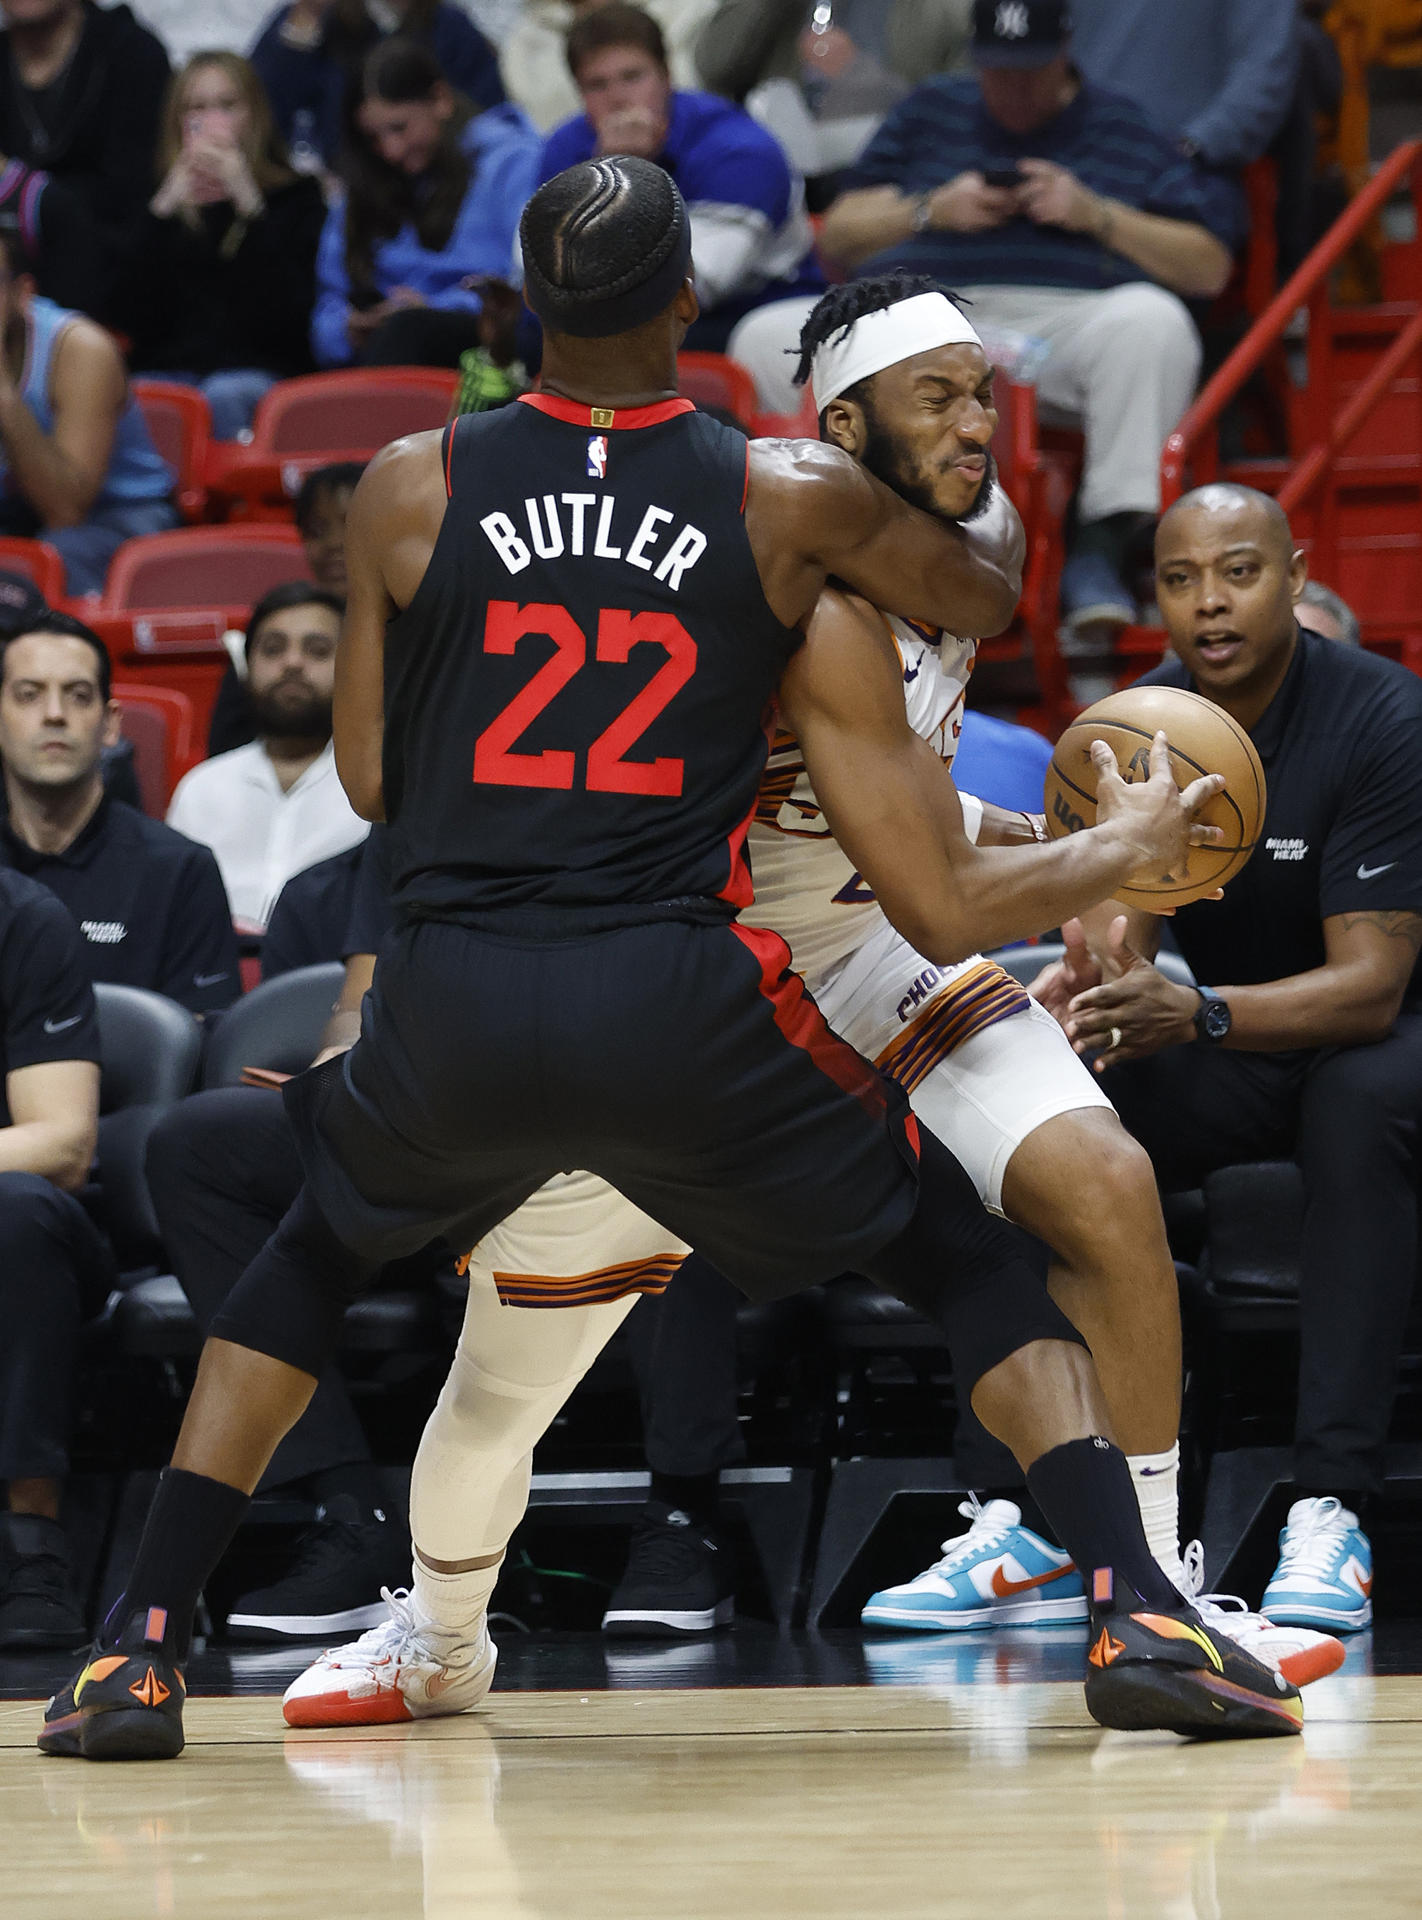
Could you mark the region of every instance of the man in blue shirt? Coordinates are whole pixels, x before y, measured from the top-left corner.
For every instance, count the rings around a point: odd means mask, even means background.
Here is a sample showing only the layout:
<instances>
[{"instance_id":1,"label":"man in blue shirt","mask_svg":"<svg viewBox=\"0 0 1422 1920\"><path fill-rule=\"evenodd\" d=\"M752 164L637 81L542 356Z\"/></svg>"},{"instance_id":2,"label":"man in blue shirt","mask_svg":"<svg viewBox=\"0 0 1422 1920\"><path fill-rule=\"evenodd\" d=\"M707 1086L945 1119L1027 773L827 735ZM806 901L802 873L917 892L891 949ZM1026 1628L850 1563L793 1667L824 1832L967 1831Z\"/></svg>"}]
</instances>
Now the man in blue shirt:
<instances>
[{"instance_id":1,"label":"man in blue shirt","mask_svg":"<svg viewBox=\"0 0 1422 1920\"><path fill-rule=\"evenodd\" d=\"M1121 576L1130 542L1157 510L1160 448L1192 398L1200 361L1199 341L1184 300L1212 298L1224 286L1243 230L1243 202L1233 182L1202 170L1126 100L1084 82L1071 60L1064 0L975 0L972 75L943 76L915 90L884 122L826 219L824 251L859 273L898 267L932 274L965 295L978 330L1008 329L1041 339L1049 349L1037 380L1043 415L1082 426L1086 444L1074 535L1062 580L1063 617L1084 648L1134 616L1134 601Z\"/></svg>"},{"instance_id":2,"label":"man in blue shirt","mask_svg":"<svg viewBox=\"0 0 1422 1920\"><path fill-rule=\"evenodd\" d=\"M740 108L713 95L672 89L662 31L646 13L615 1L580 15L568 36L568 62L585 104L585 113L554 130L544 145L538 178L543 182L570 166L603 154L632 154L656 161L676 180L691 217L695 279L702 312L684 341L690 349L725 351L732 329L749 311L790 298L794 316L784 324L783 348L793 347L805 309L824 290L804 203L803 183L772 136Z\"/></svg>"}]
</instances>

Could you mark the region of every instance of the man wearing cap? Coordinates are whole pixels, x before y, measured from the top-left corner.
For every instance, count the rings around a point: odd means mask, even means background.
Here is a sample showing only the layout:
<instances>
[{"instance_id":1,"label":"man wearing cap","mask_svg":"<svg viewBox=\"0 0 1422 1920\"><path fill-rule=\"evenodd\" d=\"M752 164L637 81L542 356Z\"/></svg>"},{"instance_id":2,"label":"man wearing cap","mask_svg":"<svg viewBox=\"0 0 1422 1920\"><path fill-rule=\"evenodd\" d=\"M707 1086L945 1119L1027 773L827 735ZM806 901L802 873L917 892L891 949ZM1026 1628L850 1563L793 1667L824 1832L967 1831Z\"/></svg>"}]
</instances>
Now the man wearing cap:
<instances>
[{"instance_id":1,"label":"man wearing cap","mask_svg":"<svg viewBox=\"0 0 1422 1920\"><path fill-rule=\"evenodd\" d=\"M826 219L821 243L828 254L860 273L899 267L931 275L965 295L979 328L1013 330L1042 340L1048 349L1037 380L1043 415L1082 426L1086 453L1062 592L1063 615L1071 631L1099 640L1134 615L1134 601L1123 577L1132 538L1159 510L1159 450L1194 394L1200 344L1185 301L1212 299L1224 285L1244 226L1238 189L1184 155L1129 102L1083 81L1071 60L1065 0L975 0L971 74L938 77L917 89L886 118Z\"/></svg>"}]
</instances>

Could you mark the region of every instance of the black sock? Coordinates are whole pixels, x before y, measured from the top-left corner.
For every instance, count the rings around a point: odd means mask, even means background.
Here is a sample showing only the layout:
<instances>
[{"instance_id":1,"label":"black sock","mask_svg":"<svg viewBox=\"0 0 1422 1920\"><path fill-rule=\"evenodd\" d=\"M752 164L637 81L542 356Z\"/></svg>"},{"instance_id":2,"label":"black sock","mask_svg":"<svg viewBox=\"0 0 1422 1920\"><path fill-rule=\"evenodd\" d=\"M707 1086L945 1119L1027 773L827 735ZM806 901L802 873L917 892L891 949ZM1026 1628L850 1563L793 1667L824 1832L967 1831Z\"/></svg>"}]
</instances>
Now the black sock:
<instances>
[{"instance_id":1,"label":"black sock","mask_svg":"<svg viewBox=\"0 0 1422 1920\"><path fill-rule=\"evenodd\" d=\"M320 1470L306 1477L306 1487L319 1504L325 1505L344 1494L358 1505L362 1521L384 1520L389 1517L384 1489L373 1462L367 1460L350 1462Z\"/></svg>"},{"instance_id":2,"label":"black sock","mask_svg":"<svg viewBox=\"0 0 1422 1920\"><path fill-rule=\"evenodd\" d=\"M230 1543L251 1502L249 1496L223 1482L171 1466L163 1471L146 1522L135 1561L122 1599L112 1608L101 1632L101 1642L113 1645L136 1610L157 1610L167 1616L162 1627L163 1642L175 1658L186 1659L191 1643L193 1616L199 1594Z\"/></svg>"},{"instance_id":3,"label":"black sock","mask_svg":"<svg viewBox=\"0 0 1422 1920\"><path fill-rule=\"evenodd\" d=\"M1126 1455L1098 1435L1049 1449L1027 1472L1028 1484L1044 1512L1052 1518L1059 1538L1078 1566L1093 1612L1132 1610L1135 1595L1148 1606L1165 1611L1176 1611L1185 1603L1154 1559L1146 1540Z\"/></svg>"},{"instance_id":4,"label":"black sock","mask_svg":"<svg viewBox=\"0 0 1422 1920\"><path fill-rule=\"evenodd\" d=\"M1060 1548L1062 1544L1036 1499L1026 1486L1020 1483L1000 1486L988 1486L975 1490L980 1501L984 1505L990 1500L999 1499L1011 1502L1019 1508L1022 1525L1047 1541L1050 1545Z\"/></svg>"},{"instance_id":5,"label":"black sock","mask_svg":"<svg viewBox=\"0 0 1422 1920\"><path fill-rule=\"evenodd\" d=\"M719 1473L715 1471L698 1475L672 1475L652 1469L649 1499L665 1503L669 1508L684 1511L692 1520L704 1523L714 1521L719 1508Z\"/></svg>"}]
</instances>

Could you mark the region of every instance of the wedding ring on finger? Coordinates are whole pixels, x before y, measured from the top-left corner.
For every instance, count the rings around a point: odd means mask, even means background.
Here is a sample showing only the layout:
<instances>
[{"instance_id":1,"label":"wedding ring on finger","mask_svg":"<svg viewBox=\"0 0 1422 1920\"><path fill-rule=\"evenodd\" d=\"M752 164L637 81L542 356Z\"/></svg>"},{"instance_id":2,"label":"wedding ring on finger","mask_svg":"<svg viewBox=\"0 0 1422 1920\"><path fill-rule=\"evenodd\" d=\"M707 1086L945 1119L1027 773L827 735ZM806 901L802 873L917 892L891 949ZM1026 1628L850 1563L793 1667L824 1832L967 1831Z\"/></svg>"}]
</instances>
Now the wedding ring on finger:
<instances>
[{"instance_id":1,"label":"wedding ring on finger","mask_svg":"<svg viewBox=\"0 0 1422 1920\"><path fill-rule=\"evenodd\" d=\"M1109 1051L1114 1051L1120 1046L1122 1039L1122 1031L1119 1026L1112 1025L1109 1036Z\"/></svg>"}]
</instances>

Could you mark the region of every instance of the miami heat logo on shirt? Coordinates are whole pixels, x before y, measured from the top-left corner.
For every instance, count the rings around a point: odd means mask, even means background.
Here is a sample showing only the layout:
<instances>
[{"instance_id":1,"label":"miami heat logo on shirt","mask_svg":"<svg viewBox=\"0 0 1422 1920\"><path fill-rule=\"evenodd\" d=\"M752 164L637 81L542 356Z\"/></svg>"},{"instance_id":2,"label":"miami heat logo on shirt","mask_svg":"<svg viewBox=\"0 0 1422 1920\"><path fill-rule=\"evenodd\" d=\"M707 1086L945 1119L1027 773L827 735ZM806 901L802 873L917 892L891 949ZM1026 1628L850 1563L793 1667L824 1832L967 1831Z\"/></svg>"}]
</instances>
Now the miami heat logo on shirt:
<instances>
[{"instance_id":1,"label":"miami heat logo on shirt","mask_svg":"<svg viewBox=\"0 0 1422 1920\"><path fill-rule=\"evenodd\" d=\"M594 435L589 438L587 445L587 476L601 479L606 477L608 452L608 442L605 435Z\"/></svg>"}]
</instances>

